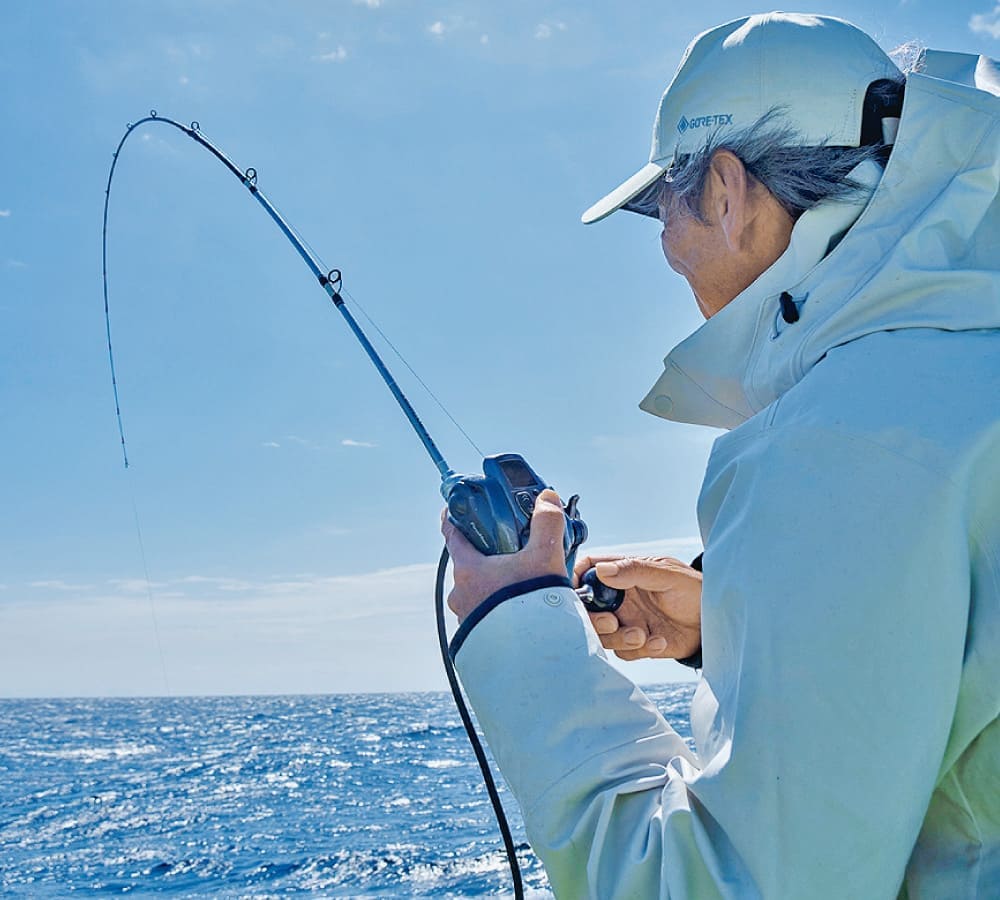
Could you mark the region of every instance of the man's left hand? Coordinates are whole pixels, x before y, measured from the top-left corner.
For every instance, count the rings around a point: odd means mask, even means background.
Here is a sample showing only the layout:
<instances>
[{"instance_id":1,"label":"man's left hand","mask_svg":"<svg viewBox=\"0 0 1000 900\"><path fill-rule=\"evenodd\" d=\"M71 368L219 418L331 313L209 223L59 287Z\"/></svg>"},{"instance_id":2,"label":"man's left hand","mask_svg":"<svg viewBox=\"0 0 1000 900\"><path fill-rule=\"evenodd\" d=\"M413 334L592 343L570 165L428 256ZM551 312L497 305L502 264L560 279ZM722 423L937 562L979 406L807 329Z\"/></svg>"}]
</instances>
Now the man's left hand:
<instances>
[{"instance_id":1,"label":"man's left hand","mask_svg":"<svg viewBox=\"0 0 1000 900\"><path fill-rule=\"evenodd\" d=\"M449 608L457 615L460 622L484 600L501 588L526 580L547 575L567 575L563 544L565 521L562 503L554 490L546 489L537 498L531 519L529 541L522 550L511 554L483 555L468 541L448 519L446 510L442 512L442 530L454 568L454 586L448 597Z\"/></svg>"}]
</instances>

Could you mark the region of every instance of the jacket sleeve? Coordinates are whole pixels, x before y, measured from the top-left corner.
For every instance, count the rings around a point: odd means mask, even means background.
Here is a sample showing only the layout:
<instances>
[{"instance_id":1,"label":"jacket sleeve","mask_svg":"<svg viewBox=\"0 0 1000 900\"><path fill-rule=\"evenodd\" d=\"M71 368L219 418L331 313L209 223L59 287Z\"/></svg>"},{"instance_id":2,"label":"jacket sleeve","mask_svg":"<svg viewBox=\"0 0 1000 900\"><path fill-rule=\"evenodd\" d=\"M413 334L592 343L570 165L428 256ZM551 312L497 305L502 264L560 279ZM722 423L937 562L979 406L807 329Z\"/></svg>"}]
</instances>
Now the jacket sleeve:
<instances>
[{"instance_id":1,"label":"jacket sleeve","mask_svg":"<svg viewBox=\"0 0 1000 900\"><path fill-rule=\"evenodd\" d=\"M941 766L960 678L969 592L967 547L959 502L946 479L876 445L831 433L799 430L760 434L728 462L717 463L702 493L712 524L706 543L703 618L704 673L691 710L698 755L694 757L640 691L610 665L571 589L553 588L506 600L472 630L456 659L462 680L503 774L522 808L528 835L559 897L627 898L794 897L896 897Z\"/></svg>"}]
</instances>

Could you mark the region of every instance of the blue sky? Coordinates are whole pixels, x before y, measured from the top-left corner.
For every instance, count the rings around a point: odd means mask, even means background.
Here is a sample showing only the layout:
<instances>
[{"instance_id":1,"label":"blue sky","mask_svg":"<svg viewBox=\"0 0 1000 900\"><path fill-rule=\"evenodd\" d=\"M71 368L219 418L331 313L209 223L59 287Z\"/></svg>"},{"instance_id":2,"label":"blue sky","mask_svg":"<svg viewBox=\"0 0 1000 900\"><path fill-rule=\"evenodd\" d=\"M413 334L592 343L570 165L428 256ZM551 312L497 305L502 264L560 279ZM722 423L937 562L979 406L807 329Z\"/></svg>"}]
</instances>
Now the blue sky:
<instances>
[{"instance_id":1,"label":"blue sky","mask_svg":"<svg viewBox=\"0 0 1000 900\"><path fill-rule=\"evenodd\" d=\"M0 527L0 696L441 689L431 604L433 566L440 549L437 473L335 310L262 210L209 155L172 128L147 126L126 144L113 192L110 249L112 323L131 469L122 469L102 318L100 224L107 169L126 124L153 109L201 128L240 165L257 168L260 186L316 249L485 453L519 451L564 495L578 491L595 546L635 545L683 556L697 552L694 504L713 433L654 420L636 409L666 353L701 321L684 283L662 262L656 223L623 213L588 229L578 223L581 211L645 162L655 105L689 38L704 28L755 10L733 3L367 2L8 2L0 4L0 114L0 391L4 470ZM888 49L910 38L941 49L1000 54L1000 4L909 0L902 3L834 2L820 11L854 20ZM387 358L454 469L477 471L481 459L387 350ZM625 668L641 681L686 677L678 666L660 663Z\"/></svg>"}]
</instances>

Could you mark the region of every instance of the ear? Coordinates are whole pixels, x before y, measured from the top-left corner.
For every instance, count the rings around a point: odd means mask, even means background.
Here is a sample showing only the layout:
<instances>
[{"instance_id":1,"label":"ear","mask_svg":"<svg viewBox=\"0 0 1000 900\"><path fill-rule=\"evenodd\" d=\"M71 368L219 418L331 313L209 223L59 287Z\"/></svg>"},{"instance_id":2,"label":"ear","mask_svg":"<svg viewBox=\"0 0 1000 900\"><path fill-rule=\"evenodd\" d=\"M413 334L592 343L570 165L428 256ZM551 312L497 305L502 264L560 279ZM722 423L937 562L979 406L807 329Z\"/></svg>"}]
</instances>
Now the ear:
<instances>
[{"instance_id":1,"label":"ear","mask_svg":"<svg viewBox=\"0 0 1000 900\"><path fill-rule=\"evenodd\" d=\"M705 211L713 222L720 226L728 246L735 252L743 248L748 226L752 217L749 177L741 160L729 150L719 149L713 154L710 162L706 195L707 207Z\"/></svg>"}]
</instances>

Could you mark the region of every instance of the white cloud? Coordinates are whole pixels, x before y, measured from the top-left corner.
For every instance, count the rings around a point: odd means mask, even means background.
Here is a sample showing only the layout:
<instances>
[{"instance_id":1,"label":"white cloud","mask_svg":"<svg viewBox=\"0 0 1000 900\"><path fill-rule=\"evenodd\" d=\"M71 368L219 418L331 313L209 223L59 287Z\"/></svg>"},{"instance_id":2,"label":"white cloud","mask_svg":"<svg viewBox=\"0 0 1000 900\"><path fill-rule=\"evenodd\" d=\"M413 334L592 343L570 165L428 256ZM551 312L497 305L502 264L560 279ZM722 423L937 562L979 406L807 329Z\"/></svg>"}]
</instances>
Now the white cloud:
<instances>
[{"instance_id":1,"label":"white cloud","mask_svg":"<svg viewBox=\"0 0 1000 900\"><path fill-rule=\"evenodd\" d=\"M280 443L273 441L267 441L262 444L262 446L270 448L280 448Z\"/></svg>"},{"instance_id":2,"label":"white cloud","mask_svg":"<svg viewBox=\"0 0 1000 900\"><path fill-rule=\"evenodd\" d=\"M470 36L470 31L474 30L478 31L478 27L475 21L461 15L450 15L443 19L435 21L426 28L427 33L433 37L439 39L461 34Z\"/></svg>"},{"instance_id":3,"label":"white cloud","mask_svg":"<svg viewBox=\"0 0 1000 900\"><path fill-rule=\"evenodd\" d=\"M91 586L84 584L73 584L60 579L51 579L49 580L41 580L30 582L29 586L35 588L62 591L72 591L77 592L89 590Z\"/></svg>"},{"instance_id":4,"label":"white cloud","mask_svg":"<svg viewBox=\"0 0 1000 900\"><path fill-rule=\"evenodd\" d=\"M245 592L253 590L257 587L250 582L244 580L232 578L194 575L190 575L179 579L179 584L201 585L225 592Z\"/></svg>"},{"instance_id":5,"label":"white cloud","mask_svg":"<svg viewBox=\"0 0 1000 900\"><path fill-rule=\"evenodd\" d=\"M293 435L286 435L284 440L289 441L310 450L316 450L320 449L320 445L310 440Z\"/></svg>"},{"instance_id":6,"label":"white cloud","mask_svg":"<svg viewBox=\"0 0 1000 900\"><path fill-rule=\"evenodd\" d=\"M5 263L8 268L27 268L27 263L13 258L8 258Z\"/></svg>"},{"instance_id":7,"label":"white cloud","mask_svg":"<svg viewBox=\"0 0 1000 900\"><path fill-rule=\"evenodd\" d=\"M567 24L558 20L553 22L545 22L539 23L536 27L534 35L535 39L540 40L544 40L549 38L557 31L563 31L567 30Z\"/></svg>"},{"instance_id":8,"label":"white cloud","mask_svg":"<svg viewBox=\"0 0 1000 900\"><path fill-rule=\"evenodd\" d=\"M348 52L342 45L338 45L336 48L326 53L314 56L313 59L320 62L332 62L337 63L345 61L348 57Z\"/></svg>"},{"instance_id":9,"label":"white cloud","mask_svg":"<svg viewBox=\"0 0 1000 900\"><path fill-rule=\"evenodd\" d=\"M382 6L382 0L353 0L354 5L358 5L365 6L370 9L376 9Z\"/></svg>"},{"instance_id":10,"label":"white cloud","mask_svg":"<svg viewBox=\"0 0 1000 900\"><path fill-rule=\"evenodd\" d=\"M0 218L7 218L11 216L11 209L0 209Z\"/></svg>"},{"instance_id":11,"label":"white cloud","mask_svg":"<svg viewBox=\"0 0 1000 900\"><path fill-rule=\"evenodd\" d=\"M178 80L178 83L183 86L190 84L190 79L185 75L181 75Z\"/></svg>"},{"instance_id":12,"label":"white cloud","mask_svg":"<svg viewBox=\"0 0 1000 900\"><path fill-rule=\"evenodd\" d=\"M1000 3L997 3L991 12L972 15L969 21L969 28L974 33L988 35L995 39L1000 39Z\"/></svg>"},{"instance_id":13,"label":"white cloud","mask_svg":"<svg viewBox=\"0 0 1000 900\"><path fill-rule=\"evenodd\" d=\"M482 34L480 38L480 43L483 45L487 45L489 42L489 34Z\"/></svg>"},{"instance_id":14,"label":"white cloud","mask_svg":"<svg viewBox=\"0 0 1000 900\"><path fill-rule=\"evenodd\" d=\"M446 689L428 597L435 579L436 563L421 563L356 574L320 575L309 573L252 578L190 574L151 584L136 578L113 579L81 596L67 594L75 586L58 579L34 583L53 587L58 593L43 604L0 604L0 683L8 696L150 695L162 692L169 680L169 692L178 694L347 692ZM699 551L699 540L688 538L589 549L592 554L672 555L686 561ZM693 672L669 661L621 662L612 656L611 663L640 684L693 679ZM47 634L42 645L36 640L39 633ZM151 603L140 599L151 590ZM162 651L163 667L156 662Z\"/></svg>"},{"instance_id":15,"label":"white cloud","mask_svg":"<svg viewBox=\"0 0 1000 900\"><path fill-rule=\"evenodd\" d=\"M145 594L154 589L161 590L166 587L166 583L162 582L150 582L145 579L135 578L120 578L116 579L109 579L108 582L116 592L126 595Z\"/></svg>"},{"instance_id":16,"label":"white cloud","mask_svg":"<svg viewBox=\"0 0 1000 900\"><path fill-rule=\"evenodd\" d=\"M341 441L341 445L347 447L372 448L377 447L377 444L370 442L354 440L355 439L345 439Z\"/></svg>"}]
</instances>

